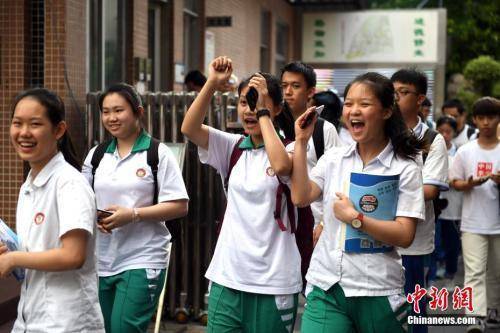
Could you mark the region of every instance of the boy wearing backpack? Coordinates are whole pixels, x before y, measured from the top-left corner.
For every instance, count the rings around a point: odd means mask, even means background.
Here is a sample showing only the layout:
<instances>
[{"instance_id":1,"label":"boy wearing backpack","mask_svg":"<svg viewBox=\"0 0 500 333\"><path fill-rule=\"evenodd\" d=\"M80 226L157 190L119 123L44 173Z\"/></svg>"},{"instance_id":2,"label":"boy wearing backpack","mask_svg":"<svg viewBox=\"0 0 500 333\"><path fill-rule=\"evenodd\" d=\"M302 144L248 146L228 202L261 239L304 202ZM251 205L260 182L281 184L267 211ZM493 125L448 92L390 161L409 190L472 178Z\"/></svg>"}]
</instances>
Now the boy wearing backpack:
<instances>
[{"instance_id":1,"label":"boy wearing backpack","mask_svg":"<svg viewBox=\"0 0 500 333\"><path fill-rule=\"evenodd\" d=\"M445 102L442 107L442 113L453 118L457 121L457 132L455 137L452 142L458 148L468 142L478 138L477 137L479 131L475 128L466 123L467 113L465 112L465 108L461 101L457 99L452 99Z\"/></svg>"},{"instance_id":2,"label":"boy wearing backpack","mask_svg":"<svg viewBox=\"0 0 500 333\"><path fill-rule=\"evenodd\" d=\"M434 250L435 217L433 200L439 198L439 192L448 190L447 180L448 176L448 158L446 145L443 137L438 133L428 127L419 116L419 111L427 91L427 78L425 74L415 69L400 69L391 78L396 94L397 103L408 128L413 130L414 134L420 139L426 140L430 150L422 155L423 163L422 171L425 206L425 221L418 223L414 240L410 247L403 249L399 249L405 269L405 293L413 293L416 285L425 286L425 271L426 261L430 260L430 255ZM427 326L416 325L413 332L427 332ZM425 300L422 300L421 309L425 315Z\"/></svg>"},{"instance_id":3,"label":"boy wearing backpack","mask_svg":"<svg viewBox=\"0 0 500 333\"><path fill-rule=\"evenodd\" d=\"M281 71L281 85L286 106L289 108L294 120L301 116L307 110L308 101L315 95L316 79L316 74L311 66L299 61L286 64ZM333 124L319 117L314 129L313 134L308 143L308 147L314 149L308 149L307 154L307 164L309 172L314 167L324 152L333 147L339 147L343 145ZM320 202L314 202L311 207L314 217L314 242L316 243L323 228L322 223L323 209Z\"/></svg>"}]
</instances>

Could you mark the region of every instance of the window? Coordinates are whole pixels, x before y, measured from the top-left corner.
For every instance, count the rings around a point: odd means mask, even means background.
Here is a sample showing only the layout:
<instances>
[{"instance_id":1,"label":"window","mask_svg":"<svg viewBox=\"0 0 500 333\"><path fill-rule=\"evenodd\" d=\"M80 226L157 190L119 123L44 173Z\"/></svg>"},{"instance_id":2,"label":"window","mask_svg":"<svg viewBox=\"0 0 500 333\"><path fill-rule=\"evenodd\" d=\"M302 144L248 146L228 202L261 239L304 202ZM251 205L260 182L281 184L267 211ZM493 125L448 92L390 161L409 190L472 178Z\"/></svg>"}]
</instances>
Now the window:
<instances>
[{"instance_id":1,"label":"window","mask_svg":"<svg viewBox=\"0 0 500 333\"><path fill-rule=\"evenodd\" d=\"M275 70L278 75L282 69L288 61L288 35L289 29L287 25L282 23L277 23L276 30L276 42L275 65Z\"/></svg>"},{"instance_id":2,"label":"window","mask_svg":"<svg viewBox=\"0 0 500 333\"><path fill-rule=\"evenodd\" d=\"M201 51L201 38L202 34L201 27L201 21L200 17L202 16L201 9L201 0L184 0L184 56L185 74L191 70L198 69L202 64L203 59Z\"/></svg>"},{"instance_id":3,"label":"window","mask_svg":"<svg viewBox=\"0 0 500 333\"><path fill-rule=\"evenodd\" d=\"M150 73L151 77L148 83L148 90L155 91L166 90L168 86L168 70L169 58L168 54L169 44L167 34L168 30L167 21L167 8L168 4L164 2L160 2L156 0L149 0L148 19L148 57L151 64Z\"/></svg>"},{"instance_id":4,"label":"window","mask_svg":"<svg viewBox=\"0 0 500 333\"><path fill-rule=\"evenodd\" d=\"M271 34L270 30L271 26L271 15L269 11L262 11L261 16L261 34L260 57L260 67L261 71L266 72L270 72L270 54Z\"/></svg>"},{"instance_id":5,"label":"window","mask_svg":"<svg viewBox=\"0 0 500 333\"><path fill-rule=\"evenodd\" d=\"M29 41L28 56L29 60L28 63L30 67L29 87L42 87L44 84L44 42L45 26L44 21L45 17L44 8L44 0L31 0L28 7L29 13Z\"/></svg>"}]
</instances>

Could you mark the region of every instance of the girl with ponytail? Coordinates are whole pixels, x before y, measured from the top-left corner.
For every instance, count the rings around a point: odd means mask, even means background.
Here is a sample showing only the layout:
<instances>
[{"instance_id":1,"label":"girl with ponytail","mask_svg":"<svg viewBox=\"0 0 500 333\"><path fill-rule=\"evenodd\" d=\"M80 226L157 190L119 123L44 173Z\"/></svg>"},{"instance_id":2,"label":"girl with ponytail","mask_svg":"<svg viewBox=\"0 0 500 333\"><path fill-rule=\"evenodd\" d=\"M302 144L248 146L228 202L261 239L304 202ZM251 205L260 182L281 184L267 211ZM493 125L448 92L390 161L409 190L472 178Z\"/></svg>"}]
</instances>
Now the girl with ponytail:
<instances>
[{"instance_id":1,"label":"girl with ponytail","mask_svg":"<svg viewBox=\"0 0 500 333\"><path fill-rule=\"evenodd\" d=\"M14 325L13 332L35 331L40 332L104 332L104 325L98 301L94 251L95 220L96 216L95 199L92 191L86 180L78 170L80 166L75 157L71 141L68 135L63 101L54 93L41 87L20 93L14 100L12 119L10 127L10 136L12 144L21 159L29 163L31 169L25 182L20 190L17 208L16 221L17 232L21 241L18 251L8 251L7 247L0 243L0 277L6 277L16 268L26 269L18 309L18 317Z\"/></svg>"}]
</instances>

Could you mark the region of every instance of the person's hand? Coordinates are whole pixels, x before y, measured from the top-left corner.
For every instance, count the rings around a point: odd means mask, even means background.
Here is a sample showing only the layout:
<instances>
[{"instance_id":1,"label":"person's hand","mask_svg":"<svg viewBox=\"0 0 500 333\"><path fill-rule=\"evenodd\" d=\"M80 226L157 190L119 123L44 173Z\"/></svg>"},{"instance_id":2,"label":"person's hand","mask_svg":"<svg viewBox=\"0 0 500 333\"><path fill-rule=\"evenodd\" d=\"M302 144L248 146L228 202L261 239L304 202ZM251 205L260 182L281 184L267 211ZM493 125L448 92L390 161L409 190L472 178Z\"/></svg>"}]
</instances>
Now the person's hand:
<instances>
[{"instance_id":1,"label":"person's hand","mask_svg":"<svg viewBox=\"0 0 500 333\"><path fill-rule=\"evenodd\" d=\"M470 176L467 180L467 189L470 190L477 186L479 186L481 185L489 179L489 176L475 178L472 176Z\"/></svg>"},{"instance_id":2,"label":"person's hand","mask_svg":"<svg viewBox=\"0 0 500 333\"><path fill-rule=\"evenodd\" d=\"M489 178L493 181L498 185L500 185L500 172L495 173L497 174L490 174Z\"/></svg>"},{"instance_id":3,"label":"person's hand","mask_svg":"<svg viewBox=\"0 0 500 333\"><path fill-rule=\"evenodd\" d=\"M5 278L9 276L15 267L11 256L12 252L6 252L8 253L3 252L5 253L0 254L0 278Z\"/></svg>"},{"instance_id":4,"label":"person's hand","mask_svg":"<svg viewBox=\"0 0 500 333\"><path fill-rule=\"evenodd\" d=\"M315 247L323 230L323 225L320 223L314 228L313 233L313 246Z\"/></svg>"},{"instance_id":5,"label":"person's hand","mask_svg":"<svg viewBox=\"0 0 500 333\"><path fill-rule=\"evenodd\" d=\"M8 250L7 246L4 243L0 242L0 255L2 255L2 254L7 252Z\"/></svg>"},{"instance_id":6,"label":"person's hand","mask_svg":"<svg viewBox=\"0 0 500 333\"><path fill-rule=\"evenodd\" d=\"M104 218L99 221L98 226L99 230L106 233L111 233L112 230L123 226L132 222L134 217L134 212L132 208L123 207L121 206L113 205L106 208L106 210L114 212L111 216Z\"/></svg>"},{"instance_id":7,"label":"person's hand","mask_svg":"<svg viewBox=\"0 0 500 333\"><path fill-rule=\"evenodd\" d=\"M232 73L233 68L232 67L232 60L225 56L221 56L216 58L210 63L209 67L209 71L208 80L214 83L217 90L223 90L227 88L227 85Z\"/></svg>"},{"instance_id":8,"label":"person's hand","mask_svg":"<svg viewBox=\"0 0 500 333\"><path fill-rule=\"evenodd\" d=\"M273 102L268 92L266 79L260 73L256 73L250 80L248 86L256 89L258 93L258 99L256 105L256 111L263 109L269 109L272 113L273 107Z\"/></svg>"},{"instance_id":9,"label":"person's hand","mask_svg":"<svg viewBox=\"0 0 500 333\"><path fill-rule=\"evenodd\" d=\"M300 141L307 142L312 135L314 130L314 126L317 120L316 107L312 106L305 111L301 116L299 116L295 122L295 140ZM307 127L303 128L301 127L306 121L307 117L313 117L312 121Z\"/></svg>"},{"instance_id":10,"label":"person's hand","mask_svg":"<svg viewBox=\"0 0 500 333\"><path fill-rule=\"evenodd\" d=\"M353 204L347 196L339 192L335 192L338 199L334 200L333 208L335 217L346 224L350 224L352 220L358 216L358 212L354 208Z\"/></svg>"}]
</instances>

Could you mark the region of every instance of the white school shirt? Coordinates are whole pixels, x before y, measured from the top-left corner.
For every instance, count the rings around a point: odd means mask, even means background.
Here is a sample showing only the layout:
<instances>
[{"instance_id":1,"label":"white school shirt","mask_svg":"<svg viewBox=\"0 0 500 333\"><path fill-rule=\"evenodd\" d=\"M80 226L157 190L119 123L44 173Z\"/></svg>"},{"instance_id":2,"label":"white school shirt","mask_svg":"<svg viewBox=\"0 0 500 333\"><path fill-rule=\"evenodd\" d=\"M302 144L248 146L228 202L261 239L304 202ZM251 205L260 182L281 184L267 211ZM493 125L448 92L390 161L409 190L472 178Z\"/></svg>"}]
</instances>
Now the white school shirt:
<instances>
[{"instance_id":1,"label":"white school shirt","mask_svg":"<svg viewBox=\"0 0 500 333\"><path fill-rule=\"evenodd\" d=\"M463 192L463 204L461 220L461 231L479 234L500 234L499 188L499 187L493 180L489 179L480 186L475 186L472 190ZM459 148L455 157L451 170L450 176L452 180L458 179L462 180L466 180L472 175L474 178L486 176L491 173L498 173L500 170L500 144L497 144L496 148L489 150L481 148L476 139L466 144Z\"/></svg>"},{"instance_id":2,"label":"white school shirt","mask_svg":"<svg viewBox=\"0 0 500 333\"><path fill-rule=\"evenodd\" d=\"M17 232L21 242L21 251L32 252L40 252L61 247L61 237L71 230L80 229L88 232L86 259L82 268L59 272L50 272L26 269L26 277L22 284L20 301L18 307L18 316L12 332L45 332L49 333L68 332L104 332L103 318L99 304L97 287L98 283L95 267L95 227L96 211L94 194L83 176L64 160L62 153L57 153L33 180L30 172L25 183L21 186L16 215Z\"/></svg>"},{"instance_id":3,"label":"white school shirt","mask_svg":"<svg viewBox=\"0 0 500 333\"><path fill-rule=\"evenodd\" d=\"M438 187L440 191L447 191L449 188L448 181L448 155L445 140L439 132L430 146L430 149L422 169L423 181L423 185L434 185ZM432 200L425 202L425 222L417 224L416 232L414 240L410 247L406 248L398 248L399 253L403 255L424 255L434 252L435 222L434 208ZM422 139L429 127L419 119L419 121L413 131L418 138ZM422 159L420 154L419 159Z\"/></svg>"},{"instance_id":4,"label":"white school shirt","mask_svg":"<svg viewBox=\"0 0 500 333\"><path fill-rule=\"evenodd\" d=\"M448 204L446 208L442 210L441 214L439 215L439 219L454 220L461 220L462 205L463 197L463 193L454 189L450 186L449 191L441 192L440 194L440 198L448 200ZM449 174L449 180L450 178L451 168L455 156L457 151L457 147L452 143L450 149L448 150Z\"/></svg>"},{"instance_id":5,"label":"white school shirt","mask_svg":"<svg viewBox=\"0 0 500 333\"><path fill-rule=\"evenodd\" d=\"M342 142L339 137L335 126L331 123L325 120L323 125L324 147L324 153L328 150L333 147L337 147L342 146ZM316 164L318 160L312 135L308 142L307 153L306 155L307 159L307 165L308 171L309 173ZM323 218L323 208L321 202L316 202L311 203L311 208L314 218L314 222L315 226L321 222Z\"/></svg>"},{"instance_id":6,"label":"white school shirt","mask_svg":"<svg viewBox=\"0 0 500 333\"><path fill-rule=\"evenodd\" d=\"M339 137L342 143L342 145L350 146L351 144L355 143L355 142L350 133L348 129L343 126L342 125L339 131Z\"/></svg>"},{"instance_id":7,"label":"white school shirt","mask_svg":"<svg viewBox=\"0 0 500 333\"><path fill-rule=\"evenodd\" d=\"M254 149L248 136L239 146L245 149L232 170L228 184L227 205L222 226L213 257L205 276L210 280L226 287L246 292L275 295L293 294L302 291L301 267L301 258L296 244L295 235L291 233L285 199L282 200L281 216L287 231L281 231L274 218L277 188L279 183L272 169L264 146ZM211 165L218 171L224 180L227 176L231 153L241 136L224 132L209 127L209 144L208 151L198 147L199 156L202 163ZM289 182L289 177L279 177L285 183Z\"/></svg>"},{"instance_id":8,"label":"white school shirt","mask_svg":"<svg viewBox=\"0 0 500 333\"><path fill-rule=\"evenodd\" d=\"M458 148L467 143L476 139L479 132L476 128L473 134L472 134L470 138L466 136L471 125L465 124L463 130L459 133L457 135L452 141L457 147Z\"/></svg>"},{"instance_id":9,"label":"white school shirt","mask_svg":"<svg viewBox=\"0 0 500 333\"><path fill-rule=\"evenodd\" d=\"M121 159L114 139L110 144L95 173L94 188L98 209L104 209L109 206L116 205L130 208L135 207L145 207L153 205L154 185L154 179L150 167L147 163L147 150L150 144L151 138L144 130L136 141L130 153ZM102 277L115 275L131 269L164 269L170 254L167 249L167 244L172 238L164 222L142 221L134 222L112 230L112 234L97 233L98 273ZM159 160L157 177L159 194L158 202L188 199L187 193L179 166L173 154L165 144L160 143L158 150ZM95 150L95 146L86 157L82 171L90 183L92 182L91 161Z\"/></svg>"},{"instance_id":10,"label":"white school shirt","mask_svg":"<svg viewBox=\"0 0 500 333\"><path fill-rule=\"evenodd\" d=\"M324 229L314 250L306 278L309 283L326 291L336 283L340 284L346 297L361 296L384 296L402 294L404 282L404 271L400 256L396 250L385 253L347 253L343 251L342 230L343 223L334 216L333 205L337 191L349 196L349 185L351 172L360 172L381 175L399 175L399 189L396 216L417 218L420 222L424 217L424 201L422 187L422 176L420 168L414 161L396 157L390 142L379 155L363 167L363 162L358 153L356 143L349 146L334 148L325 153L311 173L311 179L322 191L322 200L324 207L331 207L324 211Z\"/></svg>"}]
</instances>

